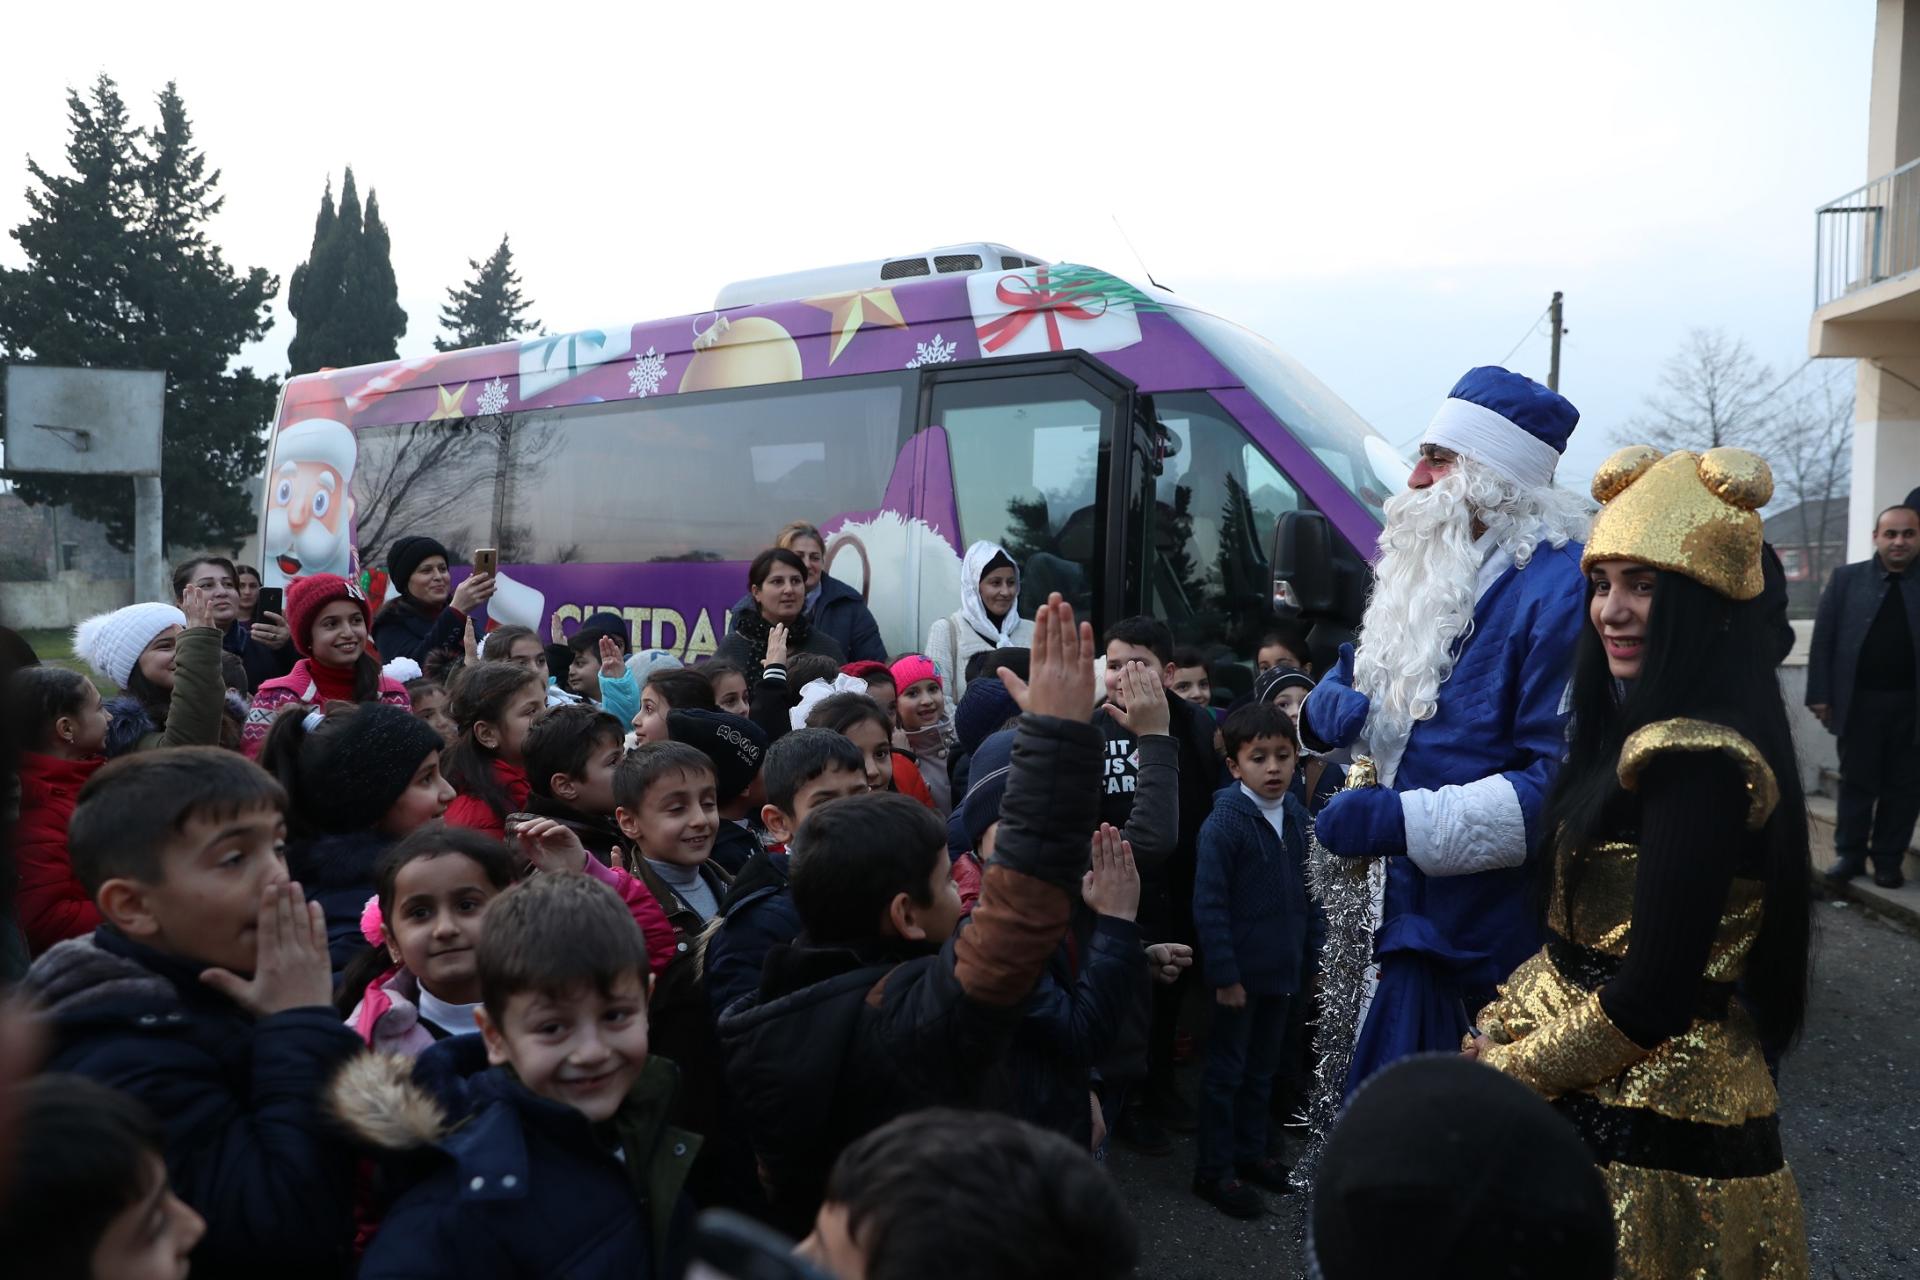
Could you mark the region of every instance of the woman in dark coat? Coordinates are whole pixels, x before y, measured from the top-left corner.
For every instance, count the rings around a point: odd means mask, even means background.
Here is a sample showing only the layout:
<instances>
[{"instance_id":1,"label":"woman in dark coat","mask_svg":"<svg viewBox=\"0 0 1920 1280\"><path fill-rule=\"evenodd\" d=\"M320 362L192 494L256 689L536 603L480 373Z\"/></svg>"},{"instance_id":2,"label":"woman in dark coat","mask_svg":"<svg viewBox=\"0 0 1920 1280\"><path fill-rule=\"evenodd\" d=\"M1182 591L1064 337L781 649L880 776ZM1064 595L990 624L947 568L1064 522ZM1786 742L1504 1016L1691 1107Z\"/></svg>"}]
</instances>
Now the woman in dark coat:
<instances>
[{"instance_id":1,"label":"woman in dark coat","mask_svg":"<svg viewBox=\"0 0 1920 1280\"><path fill-rule=\"evenodd\" d=\"M773 546L793 552L804 565L806 594L804 611L813 630L831 637L838 643L846 661L887 661L888 655L879 627L858 590L824 573L826 540L817 527L805 521L794 521L779 531ZM736 601L735 612L752 606L751 594Z\"/></svg>"},{"instance_id":2,"label":"woman in dark coat","mask_svg":"<svg viewBox=\"0 0 1920 1280\"><path fill-rule=\"evenodd\" d=\"M395 540L387 558L387 571L395 596L381 608L372 625L374 643L383 661L409 657L426 669L430 657L439 652L457 656L463 651L463 633L468 618L482 609L495 590L493 574L473 573L455 589L451 584L449 551L438 541L427 536L406 536Z\"/></svg>"},{"instance_id":3,"label":"woman in dark coat","mask_svg":"<svg viewBox=\"0 0 1920 1280\"><path fill-rule=\"evenodd\" d=\"M831 657L837 665L847 660L838 640L815 627L806 614L806 567L801 557L791 550L775 547L762 551L750 565L748 602L736 608L729 634L720 643L714 657L734 661L747 673L751 688L760 682L768 656L768 642L776 627L785 628L785 654L816 653Z\"/></svg>"}]
</instances>

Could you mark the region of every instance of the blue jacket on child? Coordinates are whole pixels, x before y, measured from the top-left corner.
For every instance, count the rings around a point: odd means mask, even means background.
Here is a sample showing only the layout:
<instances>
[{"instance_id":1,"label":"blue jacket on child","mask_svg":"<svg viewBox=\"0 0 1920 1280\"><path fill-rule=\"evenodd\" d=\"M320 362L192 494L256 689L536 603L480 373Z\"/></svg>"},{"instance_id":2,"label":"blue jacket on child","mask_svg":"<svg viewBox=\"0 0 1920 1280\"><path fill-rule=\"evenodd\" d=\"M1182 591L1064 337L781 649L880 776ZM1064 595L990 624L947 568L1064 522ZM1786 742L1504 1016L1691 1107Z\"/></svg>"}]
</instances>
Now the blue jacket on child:
<instances>
[{"instance_id":1,"label":"blue jacket on child","mask_svg":"<svg viewBox=\"0 0 1920 1280\"><path fill-rule=\"evenodd\" d=\"M507 1067L484 1069L484 1049L478 1035L442 1040L413 1064L373 1056L355 1064L331 1091L334 1110L357 1136L390 1152L426 1159L429 1171L389 1209L362 1261L359 1280L498 1280L566 1277L570 1280L643 1280L680 1275L692 1210L680 1192L701 1140L666 1123L679 1076L674 1063L650 1057L615 1121L596 1127L574 1108L532 1094Z\"/></svg>"},{"instance_id":2,"label":"blue jacket on child","mask_svg":"<svg viewBox=\"0 0 1920 1280\"><path fill-rule=\"evenodd\" d=\"M44 1070L78 1074L125 1092L147 1105L164 1128L164 1158L173 1190L206 1219L208 1230L191 1257L194 1277L334 1278L348 1273L353 1235L354 1151L322 1107L326 1081L365 1047L329 1006L298 1008L257 1018L198 979L205 965L153 950L104 925L91 935L59 943L38 958L21 987L47 1014L53 1043Z\"/></svg>"},{"instance_id":3,"label":"blue jacket on child","mask_svg":"<svg viewBox=\"0 0 1920 1280\"><path fill-rule=\"evenodd\" d=\"M1305 880L1307 813L1300 801L1290 793L1283 798L1285 845L1254 801L1237 782L1218 792L1199 836L1193 913L1206 986L1217 989L1240 983L1250 995L1287 995L1301 990L1311 958L1325 936L1324 916L1308 896Z\"/></svg>"}]
</instances>

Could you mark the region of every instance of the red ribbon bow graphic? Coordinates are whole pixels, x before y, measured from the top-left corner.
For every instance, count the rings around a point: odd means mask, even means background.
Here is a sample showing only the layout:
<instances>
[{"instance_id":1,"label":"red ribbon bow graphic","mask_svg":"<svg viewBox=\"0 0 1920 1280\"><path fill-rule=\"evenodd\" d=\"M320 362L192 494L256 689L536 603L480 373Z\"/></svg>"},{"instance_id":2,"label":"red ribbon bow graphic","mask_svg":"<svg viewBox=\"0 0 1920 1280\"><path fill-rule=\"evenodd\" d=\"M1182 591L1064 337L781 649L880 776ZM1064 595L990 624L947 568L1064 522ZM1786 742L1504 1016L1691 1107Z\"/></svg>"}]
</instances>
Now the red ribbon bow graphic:
<instances>
[{"instance_id":1,"label":"red ribbon bow graphic","mask_svg":"<svg viewBox=\"0 0 1920 1280\"><path fill-rule=\"evenodd\" d=\"M1036 316L1044 317L1050 351L1064 350L1058 317L1076 320L1094 320L1105 314L1108 300L1096 290L1078 286L1055 292L1050 285L1046 268L1037 268L1031 285L1021 276L1005 276L996 286L996 298L1013 310L977 328L977 335L987 353L996 352L1019 336ZM1098 302L1097 311L1085 304Z\"/></svg>"}]
</instances>

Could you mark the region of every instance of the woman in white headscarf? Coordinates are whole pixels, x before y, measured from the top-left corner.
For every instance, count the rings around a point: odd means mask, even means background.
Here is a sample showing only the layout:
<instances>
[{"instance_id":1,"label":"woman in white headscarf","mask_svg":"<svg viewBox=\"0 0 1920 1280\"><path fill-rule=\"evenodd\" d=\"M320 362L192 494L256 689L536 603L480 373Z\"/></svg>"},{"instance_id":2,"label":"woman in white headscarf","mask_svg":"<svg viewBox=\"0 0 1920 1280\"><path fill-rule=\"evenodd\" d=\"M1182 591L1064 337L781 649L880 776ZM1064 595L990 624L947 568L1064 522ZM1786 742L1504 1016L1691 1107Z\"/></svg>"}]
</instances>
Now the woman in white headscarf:
<instances>
[{"instance_id":1,"label":"woman in white headscarf","mask_svg":"<svg viewBox=\"0 0 1920 1280\"><path fill-rule=\"evenodd\" d=\"M962 595L960 610L931 623L924 652L942 675L950 706L957 705L965 689L967 662L973 655L1001 648L1031 647L1033 624L1019 616L1019 568L1003 548L990 541L977 541L968 548L961 567Z\"/></svg>"}]
</instances>

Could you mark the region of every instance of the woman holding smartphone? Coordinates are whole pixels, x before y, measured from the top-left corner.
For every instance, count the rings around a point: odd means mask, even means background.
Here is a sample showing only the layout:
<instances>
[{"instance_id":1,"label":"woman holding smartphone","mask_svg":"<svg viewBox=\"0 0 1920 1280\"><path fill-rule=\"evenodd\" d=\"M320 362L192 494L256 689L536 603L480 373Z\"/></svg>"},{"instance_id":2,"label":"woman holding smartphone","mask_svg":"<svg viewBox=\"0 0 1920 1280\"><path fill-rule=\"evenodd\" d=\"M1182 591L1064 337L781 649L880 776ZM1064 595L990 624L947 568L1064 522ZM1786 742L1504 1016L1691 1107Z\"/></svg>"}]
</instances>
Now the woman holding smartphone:
<instances>
[{"instance_id":1,"label":"woman holding smartphone","mask_svg":"<svg viewBox=\"0 0 1920 1280\"><path fill-rule=\"evenodd\" d=\"M460 656L463 646L463 633L469 616L478 618L484 630L480 612L496 590L493 566L475 566L475 571L456 588L451 585L450 555L444 545L430 536L410 535L397 539L388 553L386 567L395 596L382 607L373 624L373 641L383 660L410 657L425 670L434 655Z\"/></svg>"}]
</instances>

